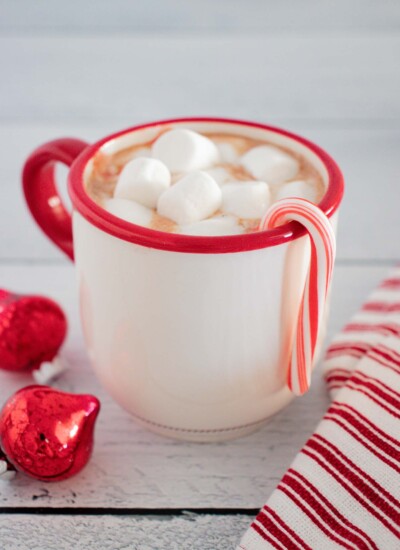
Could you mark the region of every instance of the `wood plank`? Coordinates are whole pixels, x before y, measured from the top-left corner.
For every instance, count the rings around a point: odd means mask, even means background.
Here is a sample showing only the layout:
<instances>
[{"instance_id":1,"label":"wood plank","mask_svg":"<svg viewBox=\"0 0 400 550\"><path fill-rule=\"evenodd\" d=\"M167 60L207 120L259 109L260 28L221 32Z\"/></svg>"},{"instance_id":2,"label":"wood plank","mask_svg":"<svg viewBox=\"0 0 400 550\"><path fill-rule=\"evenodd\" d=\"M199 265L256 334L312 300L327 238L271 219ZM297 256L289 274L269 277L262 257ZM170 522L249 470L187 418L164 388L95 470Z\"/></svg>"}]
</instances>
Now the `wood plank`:
<instances>
[{"instance_id":1,"label":"wood plank","mask_svg":"<svg viewBox=\"0 0 400 550\"><path fill-rule=\"evenodd\" d=\"M56 265L26 265L14 266L0 265L0 285L22 292L44 293L58 300L66 310L70 321L70 333L62 355L71 363L71 368L56 384L67 391L92 392L102 400L102 412L98 421L94 456L88 466L77 476L62 483L46 484L20 475L11 483L2 485L0 492L0 507L65 508L197 508L201 507L222 508L258 508L263 504L302 445L311 433L329 404L320 371L316 370L311 391L304 397L295 400L258 432L239 440L218 444L191 444L165 439L143 430L105 394L91 372L83 346L78 319L78 311L72 266ZM362 301L367 293L383 276L386 271L384 267L354 267L338 266L334 283L329 335L335 333ZM4 402L15 390L31 382L30 376L0 372L0 403Z\"/></svg>"},{"instance_id":2,"label":"wood plank","mask_svg":"<svg viewBox=\"0 0 400 550\"><path fill-rule=\"evenodd\" d=\"M372 128L367 125L351 128L331 126L323 123L313 124L306 122L281 120L282 125L302 134L320 144L335 157L344 172L347 187L339 224L338 249L338 258L342 260L367 260L371 259L388 260L399 256L399 247L396 239L390 237L400 234L400 217L397 212L400 201L400 186L398 180L398 147L400 136L399 128ZM43 142L64 135L74 135L91 142L117 129L116 125L104 121L94 124L83 124L79 121L31 125L3 124L0 128L0 148L7 153L3 156L0 172L0 258L8 261L22 258L31 260L46 259L59 259L63 257L35 226L26 209L20 187L20 172L24 161L33 149ZM122 126L134 124L137 120L129 118ZM264 115L260 121L270 122Z\"/></svg>"},{"instance_id":3,"label":"wood plank","mask_svg":"<svg viewBox=\"0 0 400 550\"><path fill-rule=\"evenodd\" d=\"M400 22L400 12L397 0L384 0L380 2L370 2L366 5L365 0L337 0L333 3L325 2L287 0L276 2L261 0L254 0L250 3L240 0L232 0L228 3L223 0L208 0L185 2L181 0L146 0L146 2L127 2L123 0L115 0L111 3L104 0L96 0L95 10L90 0L69 0L69 2L59 3L48 0L20 0L16 2L0 1L0 29L4 31L55 32L71 31L76 32L99 32L104 33L112 31L142 32L154 29L163 30L189 30L194 31L211 30L260 30L272 32L313 30L317 29L330 30L355 30L398 29Z\"/></svg>"},{"instance_id":4,"label":"wood plank","mask_svg":"<svg viewBox=\"0 0 400 550\"><path fill-rule=\"evenodd\" d=\"M259 33L244 35L226 35L150 34L133 36L79 37L68 35L49 37L0 37L0 62L3 77L0 89L0 118L4 120L36 121L51 120L109 120L119 123L128 117L132 120L156 119L175 114L222 115L230 114L239 117L279 119L284 117L302 120L330 119L339 120L398 120L400 116L400 68L399 64L400 38L397 34L340 34L331 36L320 32L296 36Z\"/></svg>"},{"instance_id":5,"label":"wood plank","mask_svg":"<svg viewBox=\"0 0 400 550\"><path fill-rule=\"evenodd\" d=\"M100 550L128 549L133 550L224 550L233 549L250 523L252 518L244 515L224 516L217 516L189 514L180 517L100 516L51 516L13 515L8 514L0 516L0 535L3 548L17 548L21 550L41 550L53 548L64 550L73 548L77 550L93 548Z\"/></svg>"}]
</instances>

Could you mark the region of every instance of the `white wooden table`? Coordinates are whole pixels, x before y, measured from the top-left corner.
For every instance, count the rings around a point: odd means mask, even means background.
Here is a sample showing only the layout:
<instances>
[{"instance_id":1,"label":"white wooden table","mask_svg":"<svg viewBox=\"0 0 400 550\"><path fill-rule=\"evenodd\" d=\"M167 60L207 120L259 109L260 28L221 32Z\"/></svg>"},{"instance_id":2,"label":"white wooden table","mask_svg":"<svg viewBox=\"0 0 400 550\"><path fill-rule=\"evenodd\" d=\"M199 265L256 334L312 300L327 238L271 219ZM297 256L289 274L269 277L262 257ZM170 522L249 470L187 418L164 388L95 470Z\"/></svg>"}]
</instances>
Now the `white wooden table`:
<instances>
[{"instance_id":1,"label":"white wooden table","mask_svg":"<svg viewBox=\"0 0 400 550\"><path fill-rule=\"evenodd\" d=\"M89 368L80 333L73 268L40 233L28 215L21 195L19 177L23 160L35 146L50 138L71 135L90 141L119 128L148 120L179 115L215 115L247 118L284 126L315 140L332 153L342 167L348 183L340 221L338 255L328 337L333 336L400 254L400 174L399 167L400 133L400 4L395 0L372 3L343 0L329 3L312 1L214 0L125 2L121 0L0 1L0 238L0 286L23 292L43 292L59 301L68 314L71 329L63 353L72 366L57 385L64 390L95 393L103 403L97 427L95 452L89 466L77 477L58 484L45 484L21 476L12 483L0 486L0 547L6 549L184 549L232 549L258 509L263 504L329 404L319 371L315 373L312 390L273 418L261 431L240 440L221 444L196 445L167 440L143 430L104 393ZM0 373L0 402L31 380L29 376Z\"/></svg>"}]
</instances>

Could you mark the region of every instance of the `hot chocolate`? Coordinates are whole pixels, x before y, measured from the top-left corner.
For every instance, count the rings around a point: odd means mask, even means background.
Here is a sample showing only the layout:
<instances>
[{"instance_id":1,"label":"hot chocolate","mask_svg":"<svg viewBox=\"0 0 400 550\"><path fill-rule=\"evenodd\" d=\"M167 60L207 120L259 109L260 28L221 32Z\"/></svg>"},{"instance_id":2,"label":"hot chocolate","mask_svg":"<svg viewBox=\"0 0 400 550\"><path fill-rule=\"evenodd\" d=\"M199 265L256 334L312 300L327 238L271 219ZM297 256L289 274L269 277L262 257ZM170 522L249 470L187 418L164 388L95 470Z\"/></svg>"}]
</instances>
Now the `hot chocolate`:
<instances>
[{"instance_id":1,"label":"hot chocolate","mask_svg":"<svg viewBox=\"0 0 400 550\"><path fill-rule=\"evenodd\" d=\"M267 142L226 133L200 134L186 129L165 129L151 142L125 148L109 155L99 151L94 158L91 173L86 184L86 191L95 202L112 214L127 221L161 231L203 236L242 234L257 230L260 220L273 202L291 196L301 197L318 204L325 192L323 180L314 167L302 156L289 150Z\"/></svg>"}]
</instances>

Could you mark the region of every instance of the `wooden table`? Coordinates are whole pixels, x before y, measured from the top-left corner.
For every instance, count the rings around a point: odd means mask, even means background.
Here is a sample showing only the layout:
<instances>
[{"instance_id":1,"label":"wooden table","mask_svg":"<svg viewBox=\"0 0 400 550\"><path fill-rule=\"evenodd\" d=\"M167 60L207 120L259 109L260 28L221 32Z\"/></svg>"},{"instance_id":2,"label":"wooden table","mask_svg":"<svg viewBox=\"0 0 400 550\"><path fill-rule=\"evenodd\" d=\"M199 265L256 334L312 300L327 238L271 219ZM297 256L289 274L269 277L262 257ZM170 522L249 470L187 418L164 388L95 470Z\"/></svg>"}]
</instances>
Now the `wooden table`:
<instances>
[{"instance_id":1,"label":"wooden table","mask_svg":"<svg viewBox=\"0 0 400 550\"><path fill-rule=\"evenodd\" d=\"M48 0L10 2L0 0L0 149L0 286L23 292L40 292L56 298L66 310L71 329L62 354L72 366L57 384L63 390L98 394L103 406L97 425L95 454L87 468L72 480L48 485L22 477L0 487L0 547L6 549L132 549L145 550L184 549L220 550L233 548L259 507L263 504L329 404L320 372L316 370L311 391L274 417L262 430L248 437L227 443L200 445L171 441L144 431L104 393L91 372L81 338L73 267L41 234L28 215L20 192L19 173L24 159L35 146L56 136L73 135L91 141L119 128L148 120L179 115L214 115L240 117L284 126L315 140L335 156L346 175L347 191L341 214L329 336L333 336L399 255L400 215L399 127L400 109L400 6L397 0L372 3L342 0L330 3L300 2L197 0L189 2L153 0L142 2L71 0L61 3ZM1 373L0 402L31 380L30 376Z\"/></svg>"}]
</instances>

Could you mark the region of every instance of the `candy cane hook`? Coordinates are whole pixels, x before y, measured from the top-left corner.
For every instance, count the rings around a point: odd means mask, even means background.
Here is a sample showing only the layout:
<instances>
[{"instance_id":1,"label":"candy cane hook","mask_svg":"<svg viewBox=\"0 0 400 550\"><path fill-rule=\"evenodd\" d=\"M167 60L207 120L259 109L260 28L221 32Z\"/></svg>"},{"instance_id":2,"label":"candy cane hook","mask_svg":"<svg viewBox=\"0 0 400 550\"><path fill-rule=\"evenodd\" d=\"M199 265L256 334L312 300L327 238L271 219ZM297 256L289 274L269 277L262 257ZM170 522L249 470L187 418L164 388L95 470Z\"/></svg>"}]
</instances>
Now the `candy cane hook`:
<instances>
[{"instance_id":1,"label":"candy cane hook","mask_svg":"<svg viewBox=\"0 0 400 550\"><path fill-rule=\"evenodd\" d=\"M290 221L296 221L303 225L307 231L311 242L311 257L297 322L296 333L289 366L287 383L292 392L297 395L301 395L309 389L312 367L317 339L321 325L324 308L331 280L336 248L335 236L328 218L319 207L304 199L298 198L289 198L278 201L269 209L260 223L259 230L271 229Z\"/></svg>"}]
</instances>

